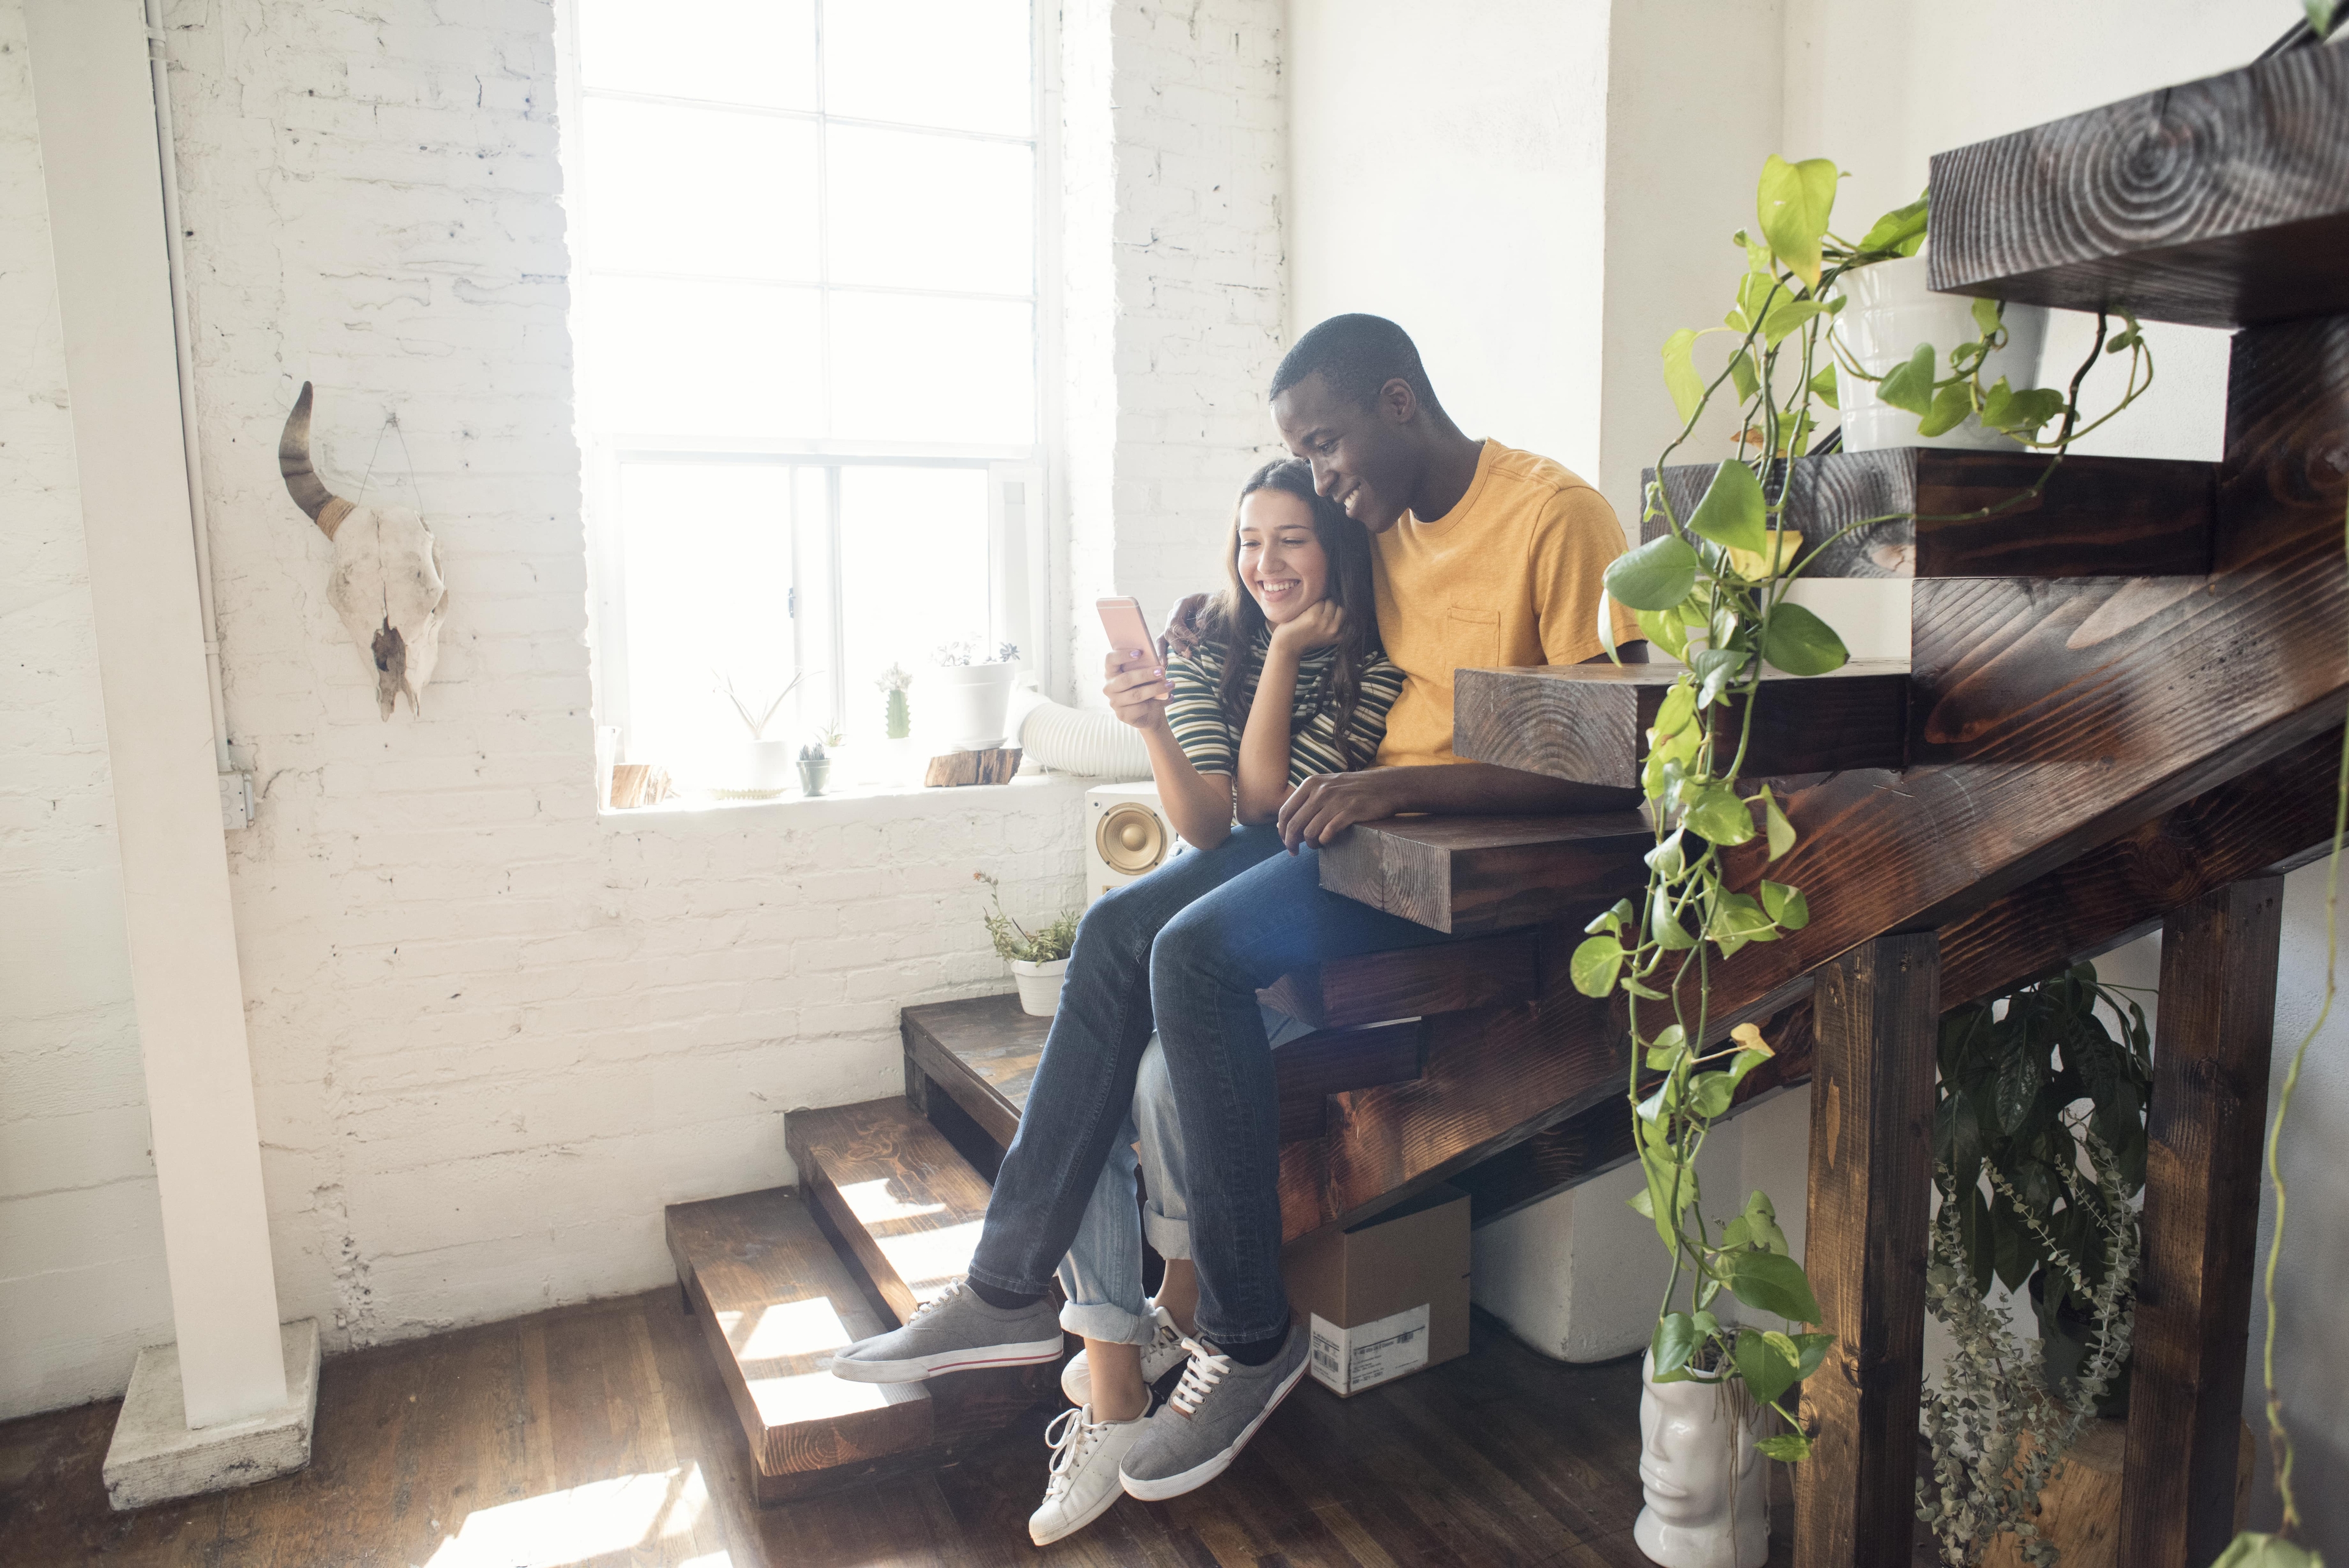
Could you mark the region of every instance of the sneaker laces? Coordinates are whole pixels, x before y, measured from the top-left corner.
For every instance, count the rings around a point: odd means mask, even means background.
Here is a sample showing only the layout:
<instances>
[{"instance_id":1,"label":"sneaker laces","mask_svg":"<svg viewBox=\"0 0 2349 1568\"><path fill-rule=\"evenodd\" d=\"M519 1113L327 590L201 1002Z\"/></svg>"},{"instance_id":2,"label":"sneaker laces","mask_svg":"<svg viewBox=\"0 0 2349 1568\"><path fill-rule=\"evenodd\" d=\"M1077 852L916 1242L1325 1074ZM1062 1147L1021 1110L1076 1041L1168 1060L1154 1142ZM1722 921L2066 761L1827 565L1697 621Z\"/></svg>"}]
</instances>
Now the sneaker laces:
<instances>
[{"instance_id":1,"label":"sneaker laces","mask_svg":"<svg viewBox=\"0 0 2349 1568\"><path fill-rule=\"evenodd\" d=\"M967 1281L955 1281L933 1299L917 1303L913 1318L906 1320L908 1324L945 1305L968 1293Z\"/></svg>"},{"instance_id":2,"label":"sneaker laces","mask_svg":"<svg viewBox=\"0 0 2349 1568\"><path fill-rule=\"evenodd\" d=\"M1046 1428L1045 1440L1053 1452L1050 1465L1045 1501L1059 1498L1072 1485L1078 1469L1099 1444L1108 1424L1091 1420L1091 1405L1066 1409Z\"/></svg>"},{"instance_id":3,"label":"sneaker laces","mask_svg":"<svg viewBox=\"0 0 2349 1568\"><path fill-rule=\"evenodd\" d=\"M1185 1417L1195 1416L1212 1390L1231 1369L1231 1362L1227 1356L1188 1336L1183 1336L1181 1342L1191 1355L1180 1381L1167 1402Z\"/></svg>"}]
</instances>

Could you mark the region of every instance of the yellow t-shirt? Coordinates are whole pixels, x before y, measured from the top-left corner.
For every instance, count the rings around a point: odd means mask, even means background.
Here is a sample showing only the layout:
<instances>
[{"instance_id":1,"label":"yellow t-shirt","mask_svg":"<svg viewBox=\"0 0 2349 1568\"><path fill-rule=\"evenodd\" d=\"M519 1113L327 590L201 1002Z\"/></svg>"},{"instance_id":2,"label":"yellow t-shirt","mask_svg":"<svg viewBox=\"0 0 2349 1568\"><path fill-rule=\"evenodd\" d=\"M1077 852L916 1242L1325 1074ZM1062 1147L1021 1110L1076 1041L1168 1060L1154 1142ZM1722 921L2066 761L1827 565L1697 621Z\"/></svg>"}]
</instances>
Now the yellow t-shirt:
<instances>
[{"instance_id":1,"label":"yellow t-shirt","mask_svg":"<svg viewBox=\"0 0 2349 1568\"><path fill-rule=\"evenodd\" d=\"M1406 677L1377 758L1381 766L1453 763L1454 670L1577 664L1604 652L1596 619L1604 570L1627 546L1612 507L1594 487L1549 459L1487 441L1468 491L1447 514L1427 522L1407 513L1391 531L1372 537L1378 623L1389 659ZM1613 605L1618 643L1640 637L1632 611Z\"/></svg>"}]
</instances>

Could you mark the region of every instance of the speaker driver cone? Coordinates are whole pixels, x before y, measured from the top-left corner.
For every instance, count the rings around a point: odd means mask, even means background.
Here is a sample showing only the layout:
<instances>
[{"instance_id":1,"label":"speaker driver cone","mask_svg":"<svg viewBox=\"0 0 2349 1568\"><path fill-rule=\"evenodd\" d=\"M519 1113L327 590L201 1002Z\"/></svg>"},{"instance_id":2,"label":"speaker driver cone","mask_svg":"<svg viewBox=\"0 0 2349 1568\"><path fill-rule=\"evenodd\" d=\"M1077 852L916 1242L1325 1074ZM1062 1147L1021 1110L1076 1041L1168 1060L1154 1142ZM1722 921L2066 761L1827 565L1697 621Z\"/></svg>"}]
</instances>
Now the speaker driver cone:
<instances>
[{"instance_id":1,"label":"speaker driver cone","mask_svg":"<svg viewBox=\"0 0 2349 1568\"><path fill-rule=\"evenodd\" d=\"M1146 806L1133 802L1122 802L1103 812L1096 829L1096 846L1104 864L1121 875L1136 876L1153 869L1164 860L1167 850L1167 835L1157 815Z\"/></svg>"}]
</instances>

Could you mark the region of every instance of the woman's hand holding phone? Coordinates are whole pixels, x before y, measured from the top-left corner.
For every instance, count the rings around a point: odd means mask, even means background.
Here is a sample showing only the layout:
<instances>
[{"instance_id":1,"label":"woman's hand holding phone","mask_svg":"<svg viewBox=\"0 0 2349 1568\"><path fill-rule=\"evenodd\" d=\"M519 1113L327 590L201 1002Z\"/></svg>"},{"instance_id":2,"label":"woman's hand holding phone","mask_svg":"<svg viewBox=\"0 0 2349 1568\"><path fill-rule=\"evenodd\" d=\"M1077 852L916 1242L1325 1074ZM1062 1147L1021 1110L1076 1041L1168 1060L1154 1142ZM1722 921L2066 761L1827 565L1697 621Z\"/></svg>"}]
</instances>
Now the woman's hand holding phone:
<instances>
[{"instance_id":1,"label":"woman's hand holding phone","mask_svg":"<svg viewBox=\"0 0 2349 1568\"><path fill-rule=\"evenodd\" d=\"M1105 661L1106 684L1102 690L1113 711L1120 720L1145 732L1163 729L1166 725L1165 704L1172 691L1154 652L1112 651Z\"/></svg>"}]
</instances>

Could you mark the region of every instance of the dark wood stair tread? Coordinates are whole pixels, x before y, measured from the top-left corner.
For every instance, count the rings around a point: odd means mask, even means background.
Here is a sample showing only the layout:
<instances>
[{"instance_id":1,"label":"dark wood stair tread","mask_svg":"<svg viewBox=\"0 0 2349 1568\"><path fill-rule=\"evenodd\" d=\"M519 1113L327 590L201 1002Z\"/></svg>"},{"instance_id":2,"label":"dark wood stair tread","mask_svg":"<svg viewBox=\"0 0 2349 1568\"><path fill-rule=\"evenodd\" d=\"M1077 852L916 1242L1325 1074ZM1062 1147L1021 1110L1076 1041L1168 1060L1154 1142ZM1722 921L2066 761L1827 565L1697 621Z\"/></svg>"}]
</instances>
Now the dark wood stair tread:
<instances>
[{"instance_id":1,"label":"dark wood stair tread","mask_svg":"<svg viewBox=\"0 0 2349 1568\"><path fill-rule=\"evenodd\" d=\"M1411 816L1357 826L1320 853L1320 887L1437 930L1464 935L1509 929L1591 911L1645 884L1647 871L1642 857L1655 846L1654 834L1639 813L1619 812L1534 816Z\"/></svg>"},{"instance_id":2,"label":"dark wood stair tread","mask_svg":"<svg viewBox=\"0 0 2349 1568\"><path fill-rule=\"evenodd\" d=\"M901 1096L861 1104L788 1113L785 1123L785 1144L799 1170L802 1186L842 1246L901 1323L963 1276L977 1243L990 1192L987 1179Z\"/></svg>"},{"instance_id":3,"label":"dark wood stair tread","mask_svg":"<svg viewBox=\"0 0 2349 1568\"><path fill-rule=\"evenodd\" d=\"M1576 665L1501 670L1461 670L1455 673L1455 749L1463 757L1598 786L1636 787L1648 732L1671 686L1684 672L1679 664L1661 662L1643 665ZM1827 676L1798 679L1766 670L1743 776L1749 780L1902 766L1906 748L1908 665L1897 660L1855 660ZM1737 722L1741 708L1715 711L1716 729Z\"/></svg>"},{"instance_id":4,"label":"dark wood stair tread","mask_svg":"<svg viewBox=\"0 0 2349 1568\"><path fill-rule=\"evenodd\" d=\"M2229 328L2349 312L2349 51L2324 47L2298 48L2234 71L2156 91L1931 158L1931 232L1929 277L1936 289L2085 310L2124 305L2144 318Z\"/></svg>"},{"instance_id":5,"label":"dark wood stair tread","mask_svg":"<svg viewBox=\"0 0 2349 1568\"><path fill-rule=\"evenodd\" d=\"M925 1385L863 1385L834 1379L823 1366L833 1351L886 1328L798 1196L784 1188L667 1207L664 1228L679 1278L749 1440L754 1467L763 1484L807 1478L923 1448L934 1439L933 1410Z\"/></svg>"},{"instance_id":6,"label":"dark wood stair tread","mask_svg":"<svg viewBox=\"0 0 2349 1568\"><path fill-rule=\"evenodd\" d=\"M1909 447L1866 452L1839 452L1796 460L1786 481L1785 527L1802 534L1809 549L1825 546L1805 576L1874 578L2043 577L2201 576L2210 570L2219 465L2199 461L2071 455L2056 467L2038 495L2014 502L2048 473L2048 454L2026 452L1995 452ZM1665 490L1675 515L1689 517L1718 470L1713 465L1674 465L1664 469ZM1669 526L1660 514L1643 523L1643 539L1654 539ZM1896 520L1854 528L1865 519L1888 516Z\"/></svg>"}]
</instances>

